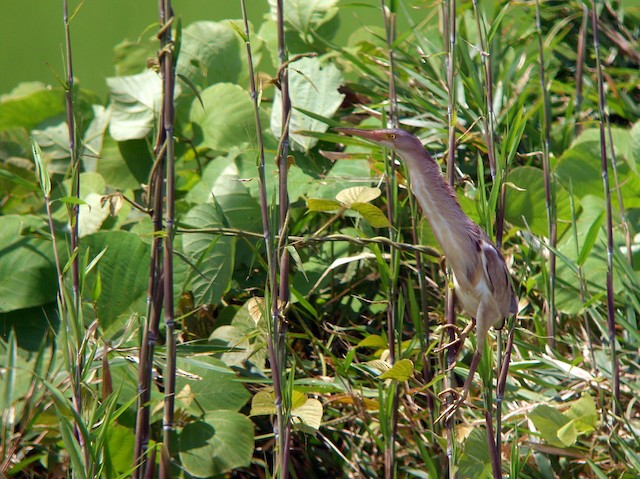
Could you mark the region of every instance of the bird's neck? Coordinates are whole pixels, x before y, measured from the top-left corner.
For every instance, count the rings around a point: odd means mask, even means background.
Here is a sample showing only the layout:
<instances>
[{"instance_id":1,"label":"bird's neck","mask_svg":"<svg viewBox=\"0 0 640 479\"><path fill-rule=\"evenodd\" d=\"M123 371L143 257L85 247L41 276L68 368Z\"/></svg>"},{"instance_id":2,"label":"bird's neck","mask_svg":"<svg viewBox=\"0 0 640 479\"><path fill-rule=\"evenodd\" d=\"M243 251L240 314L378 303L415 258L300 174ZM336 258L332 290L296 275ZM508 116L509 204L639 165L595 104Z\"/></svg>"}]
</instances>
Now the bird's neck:
<instances>
[{"instance_id":1,"label":"bird's neck","mask_svg":"<svg viewBox=\"0 0 640 479\"><path fill-rule=\"evenodd\" d=\"M468 218L459 205L454 191L450 185L446 182L438 165L425 150L425 156L418 161L405 161L409 170L411 189L429 222L435 236L443 251L447 257L456 276L467 275L464 263L456 264L456 259L465 256L460 254L461 251L468 251L475 247L473 235L477 230L477 226Z\"/></svg>"}]
</instances>

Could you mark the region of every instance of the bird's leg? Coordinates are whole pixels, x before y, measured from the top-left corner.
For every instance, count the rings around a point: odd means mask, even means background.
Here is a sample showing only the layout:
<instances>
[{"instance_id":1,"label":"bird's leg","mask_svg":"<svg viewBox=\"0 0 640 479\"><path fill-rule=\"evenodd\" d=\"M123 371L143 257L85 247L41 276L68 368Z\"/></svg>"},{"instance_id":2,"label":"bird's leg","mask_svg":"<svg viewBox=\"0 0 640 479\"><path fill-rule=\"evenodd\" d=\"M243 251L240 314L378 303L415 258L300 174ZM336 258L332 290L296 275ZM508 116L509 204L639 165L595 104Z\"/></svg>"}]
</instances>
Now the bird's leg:
<instances>
[{"instance_id":1,"label":"bird's leg","mask_svg":"<svg viewBox=\"0 0 640 479\"><path fill-rule=\"evenodd\" d=\"M482 356L482 351L480 347L474 353L467 378L465 381L462 392L458 393L455 389L449 388L442 391L439 395L448 394L452 394L456 396L456 398L453 403L449 405L436 421L437 422L442 419L449 420L457 410L467 399L473 380L476 371Z\"/></svg>"},{"instance_id":2,"label":"bird's leg","mask_svg":"<svg viewBox=\"0 0 640 479\"><path fill-rule=\"evenodd\" d=\"M474 318L472 318L471 322L459 333L456 339L433 350L436 354L451 347L457 344L462 344L466 339L474 327L476 323ZM459 329L454 325L450 324L446 324L442 326L445 328L450 328Z\"/></svg>"},{"instance_id":3,"label":"bird's leg","mask_svg":"<svg viewBox=\"0 0 640 479\"><path fill-rule=\"evenodd\" d=\"M446 409L438 418L438 420L444 419L449 420L458 408L464 403L468 396L474 377L476 371L481 360L487 333L492 324L488 318L496 317L492 307L485 302L481 302L478 308L476 324L476 334L477 340L476 347L469 370L469 372L463 387L462 393L453 392L458 398L450 405ZM451 394L452 390L444 390L441 394L447 393Z\"/></svg>"}]
</instances>

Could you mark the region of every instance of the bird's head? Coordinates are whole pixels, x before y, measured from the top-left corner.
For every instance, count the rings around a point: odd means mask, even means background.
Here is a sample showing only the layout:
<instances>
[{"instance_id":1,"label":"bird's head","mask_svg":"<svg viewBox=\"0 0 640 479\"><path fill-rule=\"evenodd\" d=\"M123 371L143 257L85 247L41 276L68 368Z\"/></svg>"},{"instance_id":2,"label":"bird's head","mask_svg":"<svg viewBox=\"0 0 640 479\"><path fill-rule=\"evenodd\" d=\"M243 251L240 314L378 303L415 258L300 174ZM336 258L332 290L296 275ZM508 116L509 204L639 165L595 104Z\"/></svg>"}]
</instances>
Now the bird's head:
<instances>
[{"instance_id":1,"label":"bird's head","mask_svg":"<svg viewBox=\"0 0 640 479\"><path fill-rule=\"evenodd\" d=\"M415 158L422 158L425 154L424 147L418 138L412 134L402 129L386 129L366 130L354 128L335 128L335 130L345 134L362 138L383 146L392 149L402 158L406 161L411 161Z\"/></svg>"}]
</instances>

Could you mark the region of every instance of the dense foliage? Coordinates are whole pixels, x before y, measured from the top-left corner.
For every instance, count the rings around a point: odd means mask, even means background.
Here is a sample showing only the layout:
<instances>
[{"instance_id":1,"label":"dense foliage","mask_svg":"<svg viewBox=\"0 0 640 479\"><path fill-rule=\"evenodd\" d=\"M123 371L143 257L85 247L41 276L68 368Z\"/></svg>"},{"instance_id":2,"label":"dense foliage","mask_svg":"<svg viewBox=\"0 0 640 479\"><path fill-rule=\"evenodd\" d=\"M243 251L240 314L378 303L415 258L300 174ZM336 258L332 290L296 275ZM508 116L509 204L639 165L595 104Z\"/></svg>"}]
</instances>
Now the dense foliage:
<instances>
[{"instance_id":1,"label":"dense foliage","mask_svg":"<svg viewBox=\"0 0 640 479\"><path fill-rule=\"evenodd\" d=\"M274 433L274 374L267 347L271 340L282 360L278 376L285 418L291 425L290 461L293 477L383 477L386 463L398 477L446 477L450 467L462 477L493 477L484 411L494 409L496 345L513 333L509 372L499 428L501 472L510 477L638 477L640 473L639 291L640 131L640 10L634 1L597 4L606 116L601 119L590 5L575 1L541 3L538 29L536 2L460 2L455 13L454 84L447 78L448 36L443 33L450 10L428 2L392 2L378 25L357 25L352 13L380 3L286 0L284 10L288 64L278 57L276 1L270 0L271 14L246 34L242 20L173 24L175 67L175 228L173 232L173 294L176 306L177 370L171 461L173 477L273 477L278 471ZM118 45L107 104L83 88L72 89L80 190L75 198L64 85L23 84L0 98L0 329L1 475L20 477L120 477L132 474L139 387L140 346L148 326L151 248L159 234L154 228L152 196L164 83L156 35L148 32L138 41ZM493 237L499 235L519 299L519 311L498 337L492 333L468 407L463 407L448 428L442 419L447 360L444 295L449 285L433 235L408 192L405 170L380 149L334 133L330 127L358 124L367 127L384 126L396 107L399 125L416 133L438 160L448 160L449 125L456 135L455 180L461 207ZM161 323L156 342L149 407L149 452L160 456L167 363L166 331ZM291 111L286 191L290 202L283 235L277 234L283 186L276 158L282 147L282 68L287 69ZM612 225L608 225L601 159L600 121L605 122ZM291 298L278 310L286 320L271 317L269 300L286 275ZM461 346L453 371L462 382L476 342L472 334ZM79 247L71 248L69 214L79 204ZM248 59L255 65L261 130L255 119ZM354 23L347 45L336 44L333 37L340 22ZM73 304L71 263L80 262L79 304ZM390 36L383 25L397 14L409 27ZM273 237L265 242L261 192L265 199ZM264 141L264 184L259 179L261 136ZM607 294L608 258L613 264L613 290ZM273 245L277 258L288 258L290 270L267 253ZM447 121L454 91L455 115Z\"/></svg>"}]
</instances>

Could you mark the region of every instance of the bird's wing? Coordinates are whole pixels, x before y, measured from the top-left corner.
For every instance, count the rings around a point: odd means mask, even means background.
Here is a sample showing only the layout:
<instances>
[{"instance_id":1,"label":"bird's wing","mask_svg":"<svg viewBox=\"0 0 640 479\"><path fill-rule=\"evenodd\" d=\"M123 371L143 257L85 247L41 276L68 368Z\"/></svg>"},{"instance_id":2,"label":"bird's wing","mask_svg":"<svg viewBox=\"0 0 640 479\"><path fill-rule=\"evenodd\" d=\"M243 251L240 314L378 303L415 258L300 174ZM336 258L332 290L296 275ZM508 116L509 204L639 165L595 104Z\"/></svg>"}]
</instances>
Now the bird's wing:
<instances>
[{"instance_id":1,"label":"bird's wing","mask_svg":"<svg viewBox=\"0 0 640 479\"><path fill-rule=\"evenodd\" d=\"M482 260L484 272L495 298L499 305L501 310L505 317L510 313L517 313L517 301L511 285L509 281L508 271L503 257L493 244L485 240L481 240Z\"/></svg>"}]
</instances>

